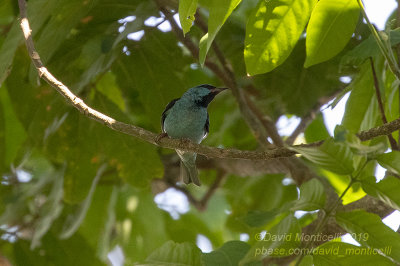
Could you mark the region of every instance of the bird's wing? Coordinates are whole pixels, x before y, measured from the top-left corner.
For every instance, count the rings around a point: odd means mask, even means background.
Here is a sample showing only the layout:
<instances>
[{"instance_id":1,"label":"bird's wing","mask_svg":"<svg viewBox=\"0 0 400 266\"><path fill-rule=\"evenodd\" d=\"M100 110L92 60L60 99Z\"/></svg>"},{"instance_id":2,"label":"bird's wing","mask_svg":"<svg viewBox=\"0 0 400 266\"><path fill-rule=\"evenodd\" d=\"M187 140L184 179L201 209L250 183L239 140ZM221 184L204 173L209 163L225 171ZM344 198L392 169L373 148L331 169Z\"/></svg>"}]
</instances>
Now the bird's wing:
<instances>
[{"instance_id":1,"label":"bird's wing","mask_svg":"<svg viewBox=\"0 0 400 266\"><path fill-rule=\"evenodd\" d=\"M206 138L209 132L209 115L207 111L207 117L204 127L204 132L203 139Z\"/></svg>"},{"instance_id":2,"label":"bird's wing","mask_svg":"<svg viewBox=\"0 0 400 266\"><path fill-rule=\"evenodd\" d=\"M176 101L177 101L181 98L177 98L175 99L174 99L169 103L168 104L165 108L162 114L161 120L161 124L162 132L166 133L165 132L164 127L164 122L167 115L167 111L173 107Z\"/></svg>"}]
</instances>

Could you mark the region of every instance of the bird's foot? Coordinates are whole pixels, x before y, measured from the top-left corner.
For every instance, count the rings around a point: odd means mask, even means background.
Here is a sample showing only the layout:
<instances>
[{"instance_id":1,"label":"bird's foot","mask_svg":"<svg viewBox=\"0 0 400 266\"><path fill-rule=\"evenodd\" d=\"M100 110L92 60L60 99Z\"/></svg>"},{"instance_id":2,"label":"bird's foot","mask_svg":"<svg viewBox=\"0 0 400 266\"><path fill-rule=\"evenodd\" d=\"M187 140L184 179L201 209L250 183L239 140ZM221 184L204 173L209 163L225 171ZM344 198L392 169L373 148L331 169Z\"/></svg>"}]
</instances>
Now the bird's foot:
<instances>
[{"instance_id":1,"label":"bird's foot","mask_svg":"<svg viewBox=\"0 0 400 266\"><path fill-rule=\"evenodd\" d=\"M162 133L156 136L158 137L155 138L155 142L158 144L160 144L161 139L169 136L168 135L166 132L164 132Z\"/></svg>"}]
</instances>

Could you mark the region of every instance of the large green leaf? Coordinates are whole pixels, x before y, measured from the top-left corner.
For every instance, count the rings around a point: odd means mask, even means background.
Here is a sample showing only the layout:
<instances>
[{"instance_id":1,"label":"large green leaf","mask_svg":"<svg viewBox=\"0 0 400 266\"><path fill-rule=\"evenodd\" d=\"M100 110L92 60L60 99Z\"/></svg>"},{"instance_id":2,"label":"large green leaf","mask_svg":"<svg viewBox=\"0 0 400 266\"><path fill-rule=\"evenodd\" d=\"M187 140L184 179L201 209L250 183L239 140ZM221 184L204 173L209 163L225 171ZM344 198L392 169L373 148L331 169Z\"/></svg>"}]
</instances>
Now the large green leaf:
<instances>
[{"instance_id":1,"label":"large green leaf","mask_svg":"<svg viewBox=\"0 0 400 266\"><path fill-rule=\"evenodd\" d=\"M307 28L306 46L307 50L307 58L305 62L305 67L320 63L329 59L337 54L343 49L350 39L353 33L357 23L359 15L359 8L357 0L321 0L316 5L311 15L310 21Z\"/></svg>"},{"instance_id":2,"label":"large green leaf","mask_svg":"<svg viewBox=\"0 0 400 266\"><path fill-rule=\"evenodd\" d=\"M323 208L325 204L326 196L323 186L320 181L314 178L309 181L301 185L300 190L300 198L294 202L294 206L290 209L295 210L311 211L316 210Z\"/></svg>"},{"instance_id":3,"label":"large green leaf","mask_svg":"<svg viewBox=\"0 0 400 266\"><path fill-rule=\"evenodd\" d=\"M284 0L282 1L260 1L258 6L250 17L246 27L246 34L244 54L247 72L251 75L259 74L269 72L284 62L293 49L302 33L317 0Z\"/></svg>"},{"instance_id":4,"label":"large green leaf","mask_svg":"<svg viewBox=\"0 0 400 266\"><path fill-rule=\"evenodd\" d=\"M199 49L199 60L201 65L203 65L205 61L208 51L215 37L220 29L232 12L242 0L220 0L218 1L210 1L208 6L210 13L208 23L208 33L203 36L200 41Z\"/></svg>"},{"instance_id":5,"label":"large green leaf","mask_svg":"<svg viewBox=\"0 0 400 266\"><path fill-rule=\"evenodd\" d=\"M384 257L374 250L364 247L360 247L352 245L347 243L339 242L328 242L321 245L315 250L313 252L313 261L315 266L336 266L359 265L370 265L389 266L394 264L390 259Z\"/></svg>"},{"instance_id":6,"label":"large green leaf","mask_svg":"<svg viewBox=\"0 0 400 266\"><path fill-rule=\"evenodd\" d=\"M376 250L380 250L384 254L399 263L400 259L400 235L393 231L382 222L380 217L374 214L368 213L362 210L355 210L357 211L345 212L338 212L336 215L336 219L337 223L353 236L362 245Z\"/></svg>"},{"instance_id":7,"label":"large green leaf","mask_svg":"<svg viewBox=\"0 0 400 266\"><path fill-rule=\"evenodd\" d=\"M194 266L202 266L201 253L200 249L194 245L190 243L176 243L172 241L168 241L161 247L148 256L145 263L139 265L153 265L151 266L160 265L171 265Z\"/></svg>"},{"instance_id":8,"label":"large green leaf","mask_svg":"<svg viewBox=\"0 0 400 266\"><path fill-rule=\"evenodd\" d=\"M183 33L185 34L190 31L190 29L192 26L193 22L195 19L194 15L195 15L197 7L197 0L180 0L179 3L179 10L178 8L180 22L182 27Z\"/></svg>"},{"instance_id":9,"label":"large green leaf","mask_svg":"<svg viewBox=\"0 0 400 266\"><path fill-rule=\"evenodd\" d=\"M349 147L342 143L337 143L332 139L327 139L321 146L317 147L297 147L292 149L302 154L306 158L317 165L335 173L345 175L351 174L354 170L353 165L353 155Z\"/></svg>"},{"instance_id":10,"label":"large green leaf","mask_svg":"<svg viewBox=\"0 0 400 266\"><path fill-rule=\"evenodd\" d=\"M375 178L372 176L371 178L362 180L362 187L365 192L370 195L379 199L387 204L391 207L395 209L400 210L400 192L399 194L400 186L400 181L398 178L391 176L386 177L378 183L375 182Z\"/></svg>"}]
</instances>

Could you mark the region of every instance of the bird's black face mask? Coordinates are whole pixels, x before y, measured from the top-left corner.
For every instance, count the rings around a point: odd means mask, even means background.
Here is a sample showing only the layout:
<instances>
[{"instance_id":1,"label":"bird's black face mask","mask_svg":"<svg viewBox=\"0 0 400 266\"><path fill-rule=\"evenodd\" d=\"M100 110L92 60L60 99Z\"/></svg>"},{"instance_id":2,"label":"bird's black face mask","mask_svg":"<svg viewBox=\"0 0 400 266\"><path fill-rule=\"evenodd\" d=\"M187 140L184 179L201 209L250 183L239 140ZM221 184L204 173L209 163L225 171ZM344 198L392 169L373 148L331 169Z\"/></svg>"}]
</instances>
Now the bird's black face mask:
<instances>
[{"instance_id":1,"label":"bird's black face mask","mask_svg":"<svg viewBox=\"0 0 400 266\"><path fill-rule=\"evenodd\" d=\"M227 88L217 88L213 86L211 86L207 89L209 89L210 93L202 97L201 100L197 101L196 104L202 107L203 107L207 108L208 104L213 100L215 96L224 90L229 89Z\"/></svg>"}]
</instances>

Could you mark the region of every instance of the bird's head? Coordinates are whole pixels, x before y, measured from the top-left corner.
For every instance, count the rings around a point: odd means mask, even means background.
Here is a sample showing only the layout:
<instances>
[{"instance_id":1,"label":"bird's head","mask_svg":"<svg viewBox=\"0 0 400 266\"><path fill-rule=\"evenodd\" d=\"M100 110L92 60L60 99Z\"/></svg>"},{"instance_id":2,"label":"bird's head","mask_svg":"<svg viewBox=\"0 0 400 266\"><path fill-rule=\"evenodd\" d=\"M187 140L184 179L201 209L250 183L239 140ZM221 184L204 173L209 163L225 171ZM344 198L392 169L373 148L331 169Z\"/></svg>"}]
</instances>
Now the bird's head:
<instances>
[{"instance_id":1,"label":"bird's head","mask_svg":"<svg viewBox=\"0 0 400 266\"><path fill-rule=\"evenodd\" d=\"M227 89L229 88L218 88L214 86L206 84L204 84L192 88L187 91L182 97L183 98L184 97L189 99L195 103L195 104L203 107L207 107L210 102L214 99L214 97L222 91Z\"/></svg>"}]
</instances>

